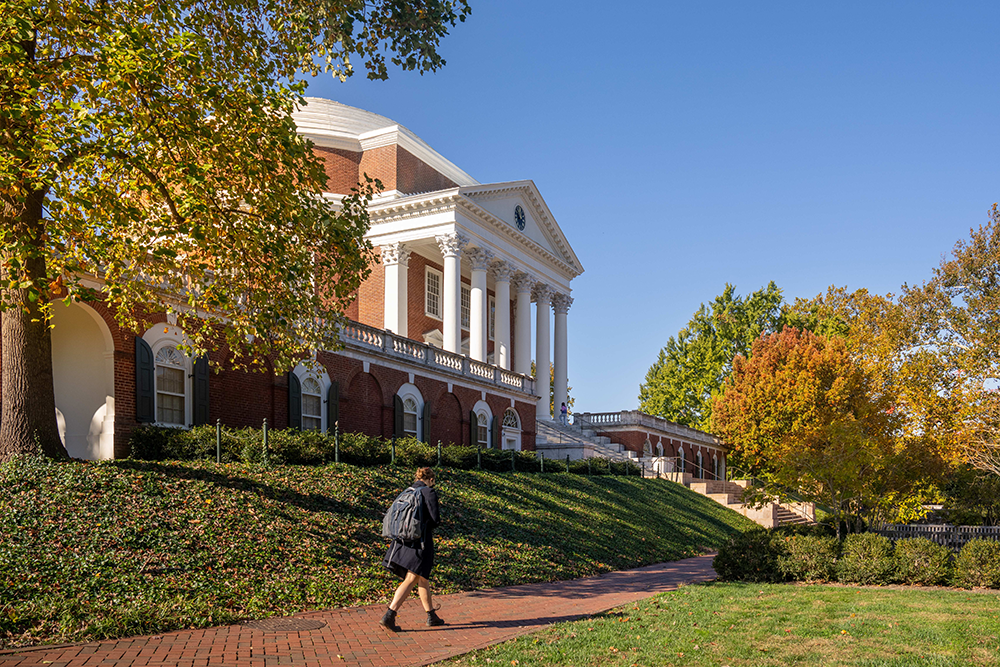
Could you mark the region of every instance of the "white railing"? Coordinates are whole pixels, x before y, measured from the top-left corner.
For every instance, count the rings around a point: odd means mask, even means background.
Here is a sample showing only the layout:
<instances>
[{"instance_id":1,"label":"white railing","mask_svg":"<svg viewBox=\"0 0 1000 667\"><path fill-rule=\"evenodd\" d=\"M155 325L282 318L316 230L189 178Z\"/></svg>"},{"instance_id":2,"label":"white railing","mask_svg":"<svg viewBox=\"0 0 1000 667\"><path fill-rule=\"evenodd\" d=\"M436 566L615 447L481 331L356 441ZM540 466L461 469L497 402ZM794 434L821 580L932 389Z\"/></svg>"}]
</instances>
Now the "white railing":
<instances>
[{"instance_id":1,"label":"white railing","mask_svg":"<svg viewBox=\"0 0 1000 667\"><path fill-rule=\"evenodd\" d=\"M470 359L462 355L450 352L354 321L350 321L341 328L341 339L345 346L379 352L383 355L403 361L471 378L479 382L488 382L497 386L535 395L535 382L534 378Z\"/></svg>"},{"instance_id":2,"label":"white railing","mask_svg":"<svg viewBox=\"0 0 1000 667\"><path fill-rule=\"evenodd\" d=\"M714 448L722 447L722 441L710 434L654 416L643 413L637 410L622 410L624 411L593 413L583 412L574 414L574 423L580 422L584 428L640 426L653 429Z\"/></svg>"}]
</instances>

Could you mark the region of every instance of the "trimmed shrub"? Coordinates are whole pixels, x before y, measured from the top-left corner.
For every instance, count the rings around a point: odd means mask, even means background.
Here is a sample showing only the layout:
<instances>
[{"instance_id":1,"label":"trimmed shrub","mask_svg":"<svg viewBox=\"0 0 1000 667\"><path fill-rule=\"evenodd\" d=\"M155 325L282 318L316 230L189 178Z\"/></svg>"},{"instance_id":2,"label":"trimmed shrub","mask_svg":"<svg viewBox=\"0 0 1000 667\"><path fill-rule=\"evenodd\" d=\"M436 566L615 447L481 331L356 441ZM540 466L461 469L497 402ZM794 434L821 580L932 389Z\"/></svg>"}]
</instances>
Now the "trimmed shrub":
<instances>
[{"instance_id":1,"label":"trimmed shrub","mask_svg":"<svg viewBox=\"0 0 1000 667\"><path fill-rule=\"evenodd\" d=\"M967 587L1000 588L1000 542L982 539L973 539L966 543L960 552L955 562L955 583L960 586Z\"/></svg>"},{"instance_id":2,"label":"trimmed shrub","mask_svg":"<svg viewBox=\"0 0 1000 667\"><path fill-rule=\"evenodd\" d=\"M840 582L870 585L880 585L892 583L895 573L895 562L893 558L893 544L889 538L873 533L848 534L843 543L841 557L837 563L837 577Z\"/></svg>"},{"instance_id":3,"label":"trimmed shrub","mask_svg":"<svg viewBox=\"0 0 1000 667\"><path fill-rule=\"evenodd\" d=\"M782 539L769 530L760 528L729 537L713 560L713 566L721 581L743 581L761 583L774 583L784 581L786 577L782 571L779 563L786 553Z\"/></svg>"},{"instance_id":4,"label":"trimmed shrub","mask_svg":"<svg viewBox=\"0 0 1000 667\"><path fill-rule=\"evenodd\" d=\"M840 541L835 537L812 535L791 535L777 538L782 541L784 553L779 559L779 567L784 576L792 580L805 581L833 581L836 577L836 567L840 549Z\"/></svg>"},{"instance_id":5,"label":"trimmed shrub","mask_svg":"<svg viewBox=\"0 0 1000 667\"><path fill-rule=\"evenodd\" d=\"M899 582L906 584L931 585L941 584L947 581L951 573L951 551L946 547L936 543L927 538L907 538L895 541L895 550L896 578Z\"/></svg>"}]
</instances>

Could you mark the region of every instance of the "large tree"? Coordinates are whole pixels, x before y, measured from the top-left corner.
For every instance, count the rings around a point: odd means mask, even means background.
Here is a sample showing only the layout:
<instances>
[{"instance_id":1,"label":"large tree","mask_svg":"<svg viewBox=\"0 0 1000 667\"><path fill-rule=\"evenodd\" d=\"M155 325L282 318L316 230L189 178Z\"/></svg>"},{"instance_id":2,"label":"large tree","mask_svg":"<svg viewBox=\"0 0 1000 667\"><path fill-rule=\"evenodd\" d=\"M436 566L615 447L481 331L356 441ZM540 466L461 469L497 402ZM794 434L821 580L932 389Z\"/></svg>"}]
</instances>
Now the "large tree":
<instances>
[{"instance_id":1,"label":"large tree","mask_svg":"<svg viewBox=\"0 0 1000 667\"><path fill-rule=\"evenodd\" d=\"M351 57L358 56L371 78L387 77L387 60L405 70L428 71L445 64L437 49L448 29L470 12L465 0L0 0L0 308L2 312L2 413L0 419L0 459L35 452L65 457L57 432L52 377L49 308L53 299L104 300L123 326L136 330L144 306L174 309L190 336L193 355L204 351L210 339L223 334L236 364L270 355L280 369L304 349L328 346L347 299L367 270L366 203L374 188L368 181L339 203L324 200L325 172L306 141L297 136L290 114L305 92L305 77L325 72L344 78L352 73Z\"/></svg>"},{"instance_id":2,"label":"large tree","mask_svg":"<svg viewBox=\"0 0 1000 667\"><path fill-rule=\"evenodd\" d=\"M827 505L839 519L852 514L870 519L895 518L923 477L922 450L911 451L899 437L900 420L894 408L896 398L882 389L854 358L844 337L826 337L788 327L781 332L763 336L754 343L750 357L737 356L723 393L714 399L712 431L733 446L732 462L775 483L769 490L792 489L808 500Z\"/></svg>"},{"instance_id":3,"label":"large tree","mask_svg":"<svg viewBox=\"0 0 1000 667\"><path fill-rule=\"evenodd\" d=\"M969 238L956 243L951 257L943 259L930 280L918 286L904 285L900 302L910 323L912 332L905 353L923 360L918 370L929 379L924 390L929 402L942 407L928 414L927 428L936 431L952 452L980 470L1000 476L1000 209L994 203L987 224L970 230Z\"/></svg>"},{"instance_id":4,"label":"large tree","mask_svg":"<svg viewBox=\"0 0 1000 667\"><path fill-rule=\"evenodd\" d=\"M765 287L745 297L737 296L734 285L726 284L723 293L707 304L702 304L685 328L670 338L647 373L645 382L640 385L639 408L644 412L696 428L707 429L710 420L712 395L720 390L731 369L732 360L738 353L748 357L753 343L759 336L776 330L780 320L783 301L781 291L773 281Z\"/></svg>"}]
</instances>

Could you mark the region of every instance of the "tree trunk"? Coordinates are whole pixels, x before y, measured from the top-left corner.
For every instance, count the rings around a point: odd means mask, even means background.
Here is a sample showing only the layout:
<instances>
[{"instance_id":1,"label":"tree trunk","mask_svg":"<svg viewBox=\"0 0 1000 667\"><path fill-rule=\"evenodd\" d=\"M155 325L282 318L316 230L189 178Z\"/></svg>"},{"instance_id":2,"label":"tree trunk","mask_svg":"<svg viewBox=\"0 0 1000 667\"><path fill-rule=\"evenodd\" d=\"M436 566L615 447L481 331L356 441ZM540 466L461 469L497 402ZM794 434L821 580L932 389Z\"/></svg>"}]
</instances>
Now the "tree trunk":
<instances>
[{"instance_id":1,"label":"tree trunk","mask_svg":"<svg viewBox=\"0 0 1000 667\"><path fill-rule=\"evenodd\" d=\"M0 361L2 367L0 385L0 462L19 456L42 454L54 458L69 458L60 438L56 419L50 330L47 314L41 305L45 298L29 299L29 288L9 289L4 297L10 307L2 313ZM22 209L16 212L15 229L21 240L30 239L38 250L32 257L21 258L23 268L15 277L21 280L30 280L36 285L45 285L46 267L42 244L44 240L42 210L43 194L35 192L27 198ZM5 265L11 259L5 256Z\"/></svg>"}]
</instances>

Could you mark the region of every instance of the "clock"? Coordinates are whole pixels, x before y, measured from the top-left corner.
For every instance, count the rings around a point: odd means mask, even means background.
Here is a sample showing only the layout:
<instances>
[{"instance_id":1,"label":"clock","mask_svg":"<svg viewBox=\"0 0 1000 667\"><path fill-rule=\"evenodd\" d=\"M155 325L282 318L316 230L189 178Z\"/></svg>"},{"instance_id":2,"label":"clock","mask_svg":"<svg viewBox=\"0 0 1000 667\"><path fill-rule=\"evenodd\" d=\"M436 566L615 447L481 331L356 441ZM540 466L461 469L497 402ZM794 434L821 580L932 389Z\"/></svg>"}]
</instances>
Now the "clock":
<instances>
[{"instance_id":1,"label":"clock","mask_svg":"<svg viewBox=\"0 0 1000 667\"><path fill-rule=\"evenodd\" d=\"M514 211L514 215L515 223L517 227L520 231L524 231L526 224L526 217L523 209L520 205L516 205Z\"/></svg>"}]
</instances>

